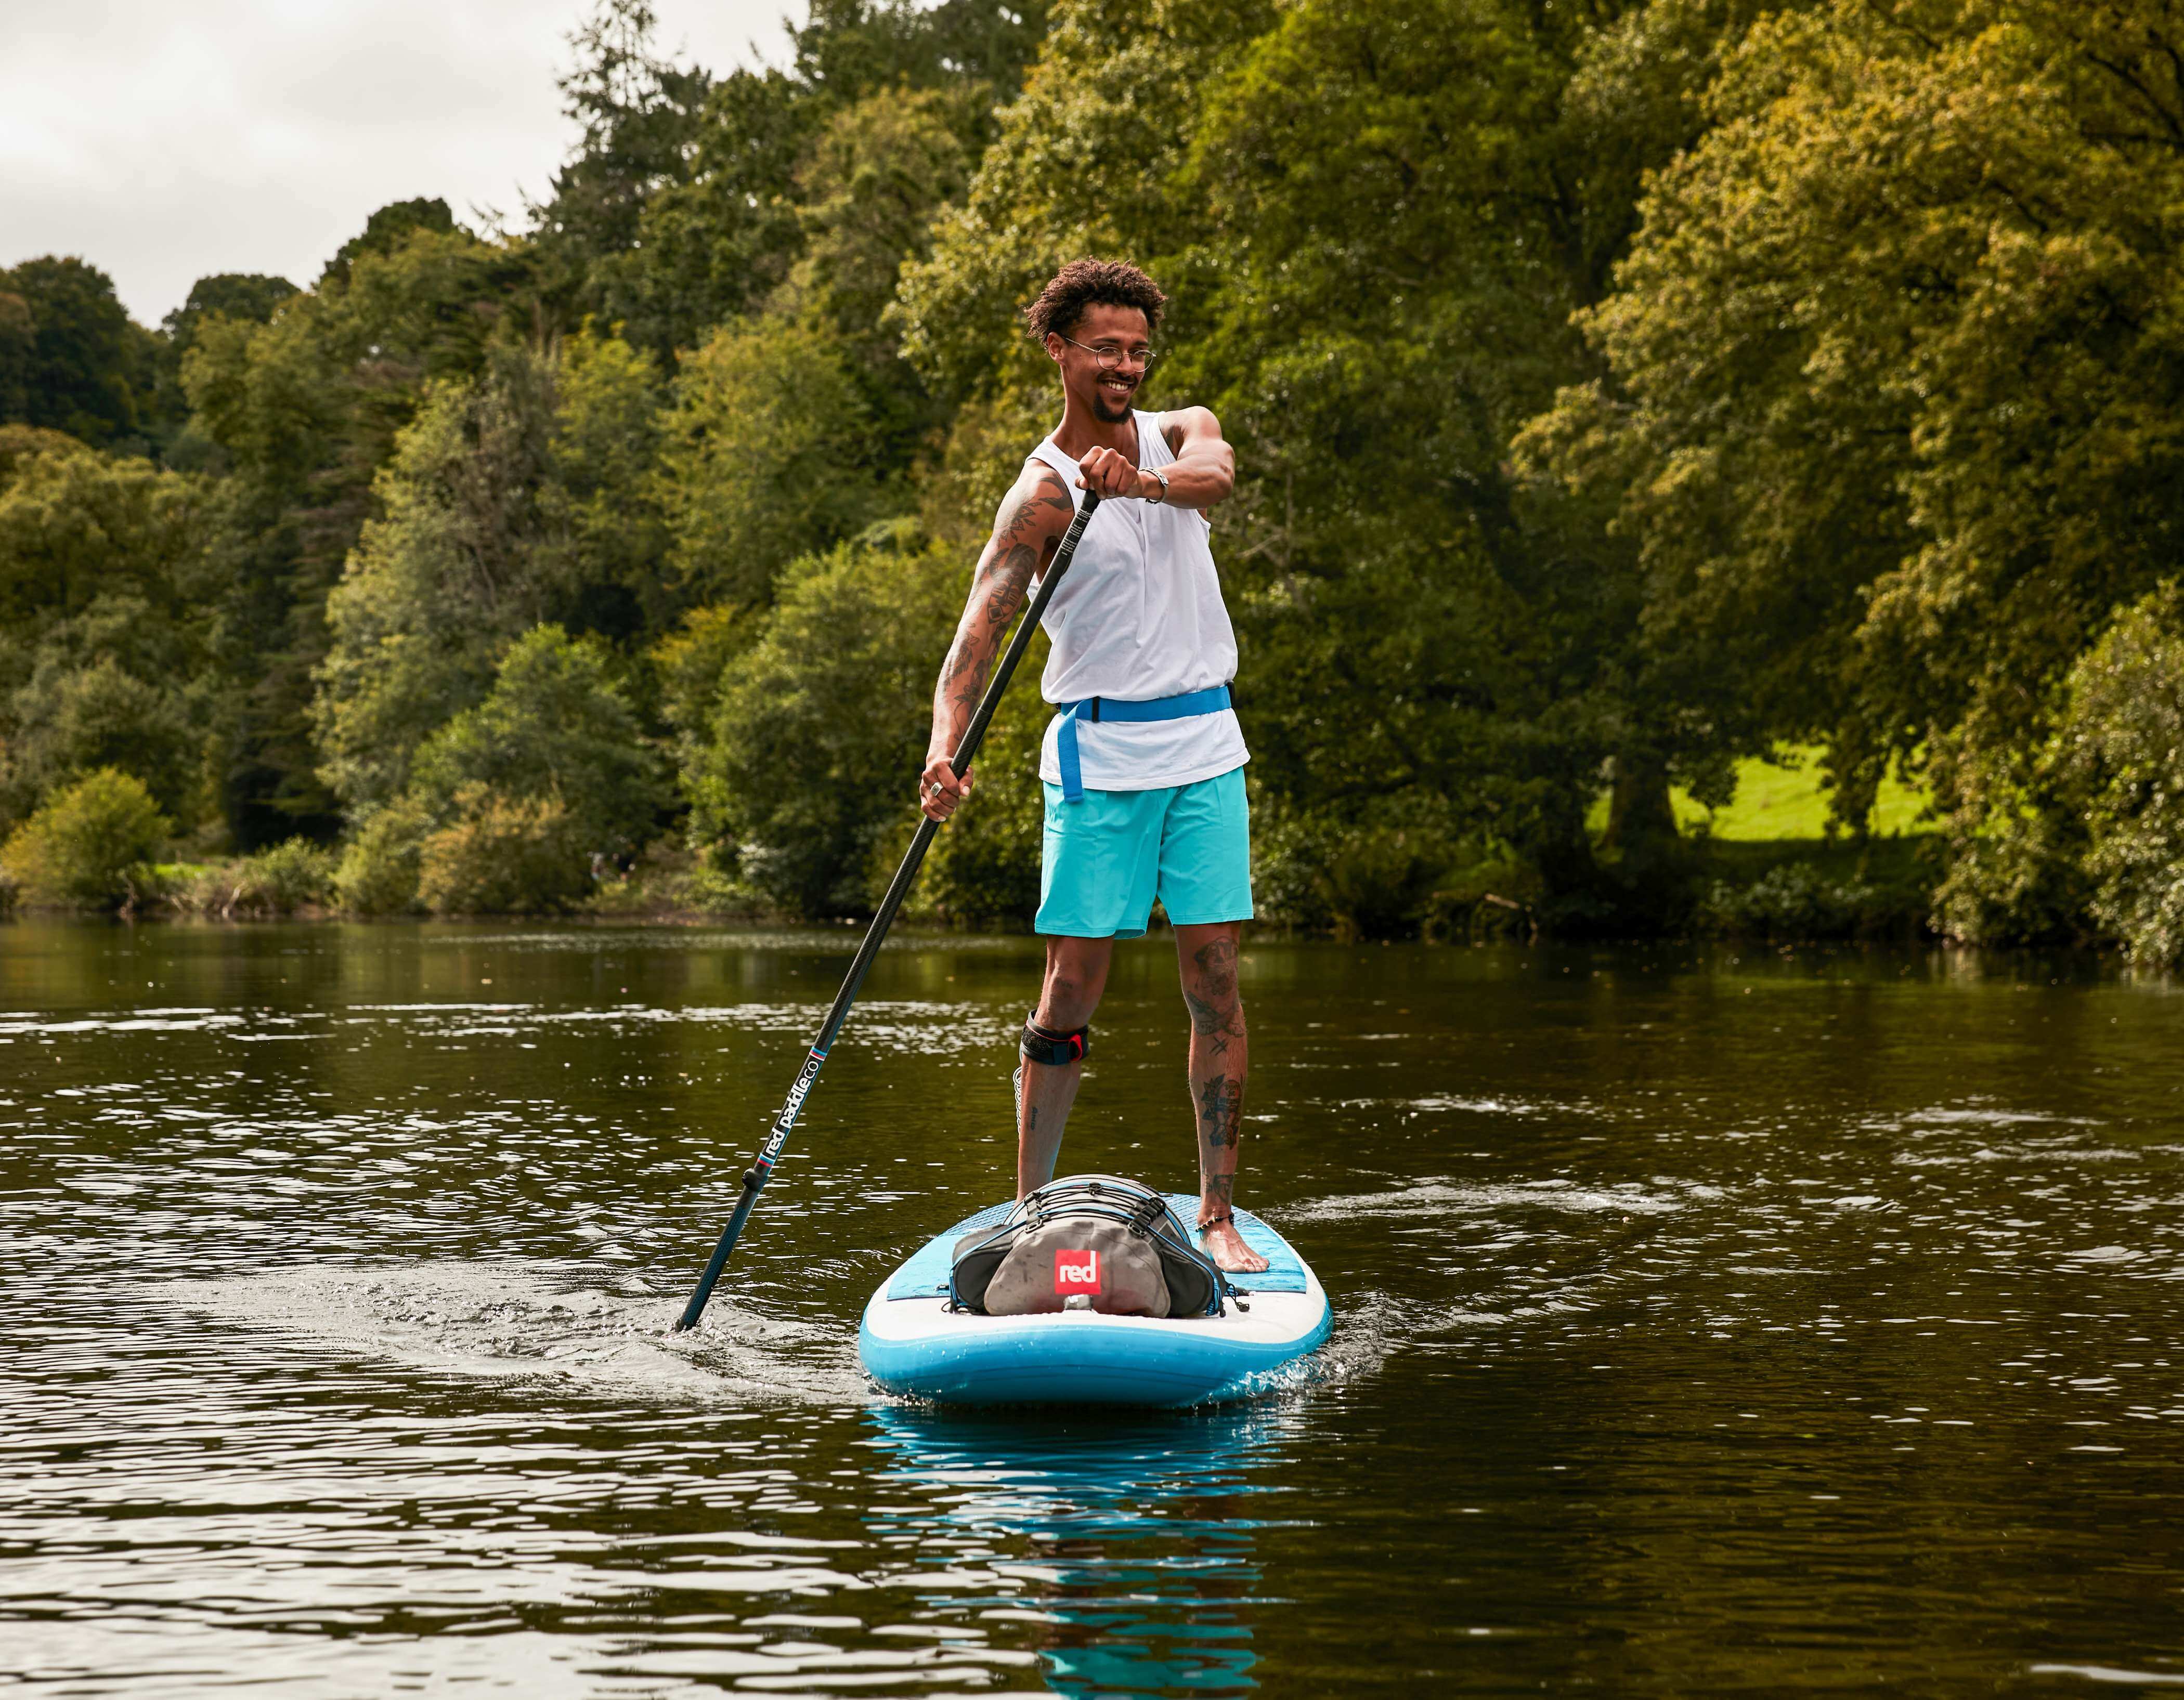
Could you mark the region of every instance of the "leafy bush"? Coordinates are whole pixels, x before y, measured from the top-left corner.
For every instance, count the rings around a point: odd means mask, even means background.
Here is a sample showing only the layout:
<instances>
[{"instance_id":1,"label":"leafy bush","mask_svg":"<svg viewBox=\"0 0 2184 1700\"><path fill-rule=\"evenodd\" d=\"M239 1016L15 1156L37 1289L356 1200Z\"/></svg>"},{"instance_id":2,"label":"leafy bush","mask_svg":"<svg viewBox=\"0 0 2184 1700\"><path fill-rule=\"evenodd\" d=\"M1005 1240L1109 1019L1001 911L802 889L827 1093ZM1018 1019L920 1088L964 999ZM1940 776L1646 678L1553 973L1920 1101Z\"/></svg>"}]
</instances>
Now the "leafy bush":
<instances>
[{"instance_id":1,"label":"leafy bush","mask_svg":"<svg viewBox=\"0 0 2184 1700\"><path fill-rule=\"evenodd\" d=\"M608 672L608 653L595 639L572 639L559 625L542 624L517 639L498 664L493 685L482 703L455 715L420 747L410 795L437 823L445 824L458 809L457 798L468 788L482 787L504 797L550 801L564 812L564 831L575 834L587 852L625 855L650 838L669 797L661 758L646 743L636 716Z\"/></svg>"},{"instance_id":2,"label":"leafy bush","mask_svg":"<svg viewBox=\"0 0 2184 1700\"><path fill-rule=\"evenodd\" d=\"M12 799L33 799L82 774L103 766L135 774L169 815L190 819L199 788L203 736L184 691L173 683L147 683L160 675L159 645L142 643L133 672L114 657L112 628L148 621L148 612L136 598L109 597L85 615L54 625L37 651L27 682L12 696L0 720L0 738L6 745L4 795ZM84 652L96 658L77 664Z\"/></svg>"},{"instance_id":3,"label":"leafy bush","mask_svg":"<svg viewBox=\"0 0 2184 1700\"><path fill-rule=\"evenodd\" d=\"M2088 931L2092 892L2084 866L2085 825L2081 806L2056 796L2044 784L2037 794L2019 791L1960 809L1955 817L1954 855L1935 898L1938 925L1948 936L1970 944L2000 946L2069 943L2083 938Z\"/></svg>"},{"instance_id":4,"label":"leafy bush","mask_svg":"<svg viewBox=\"0 0 2184 1700\"><path fill-rule=\"evenodd\" d=\"M1954 860L1940 894L1943 919L1952 934L1977 943L2062 943L2098 931L2119 941L2134 961L2162 966L2184 962L2184 592L2170 582L2120 613L2103 636L2077 659L2054 694L2049 736L2021 748L1975 744L1948 767L1957 833Z\"/></svg>"},{"instance_id":5,"label":"leafy bush","mask_svg":"<svg viewBox=\"0 0 2184 1700\"><path fill-rule=\"evenodd\" d=\"M1265 920L1312 932L1328 932L1346 939L1401 937L1426 931L1446 905L1436 895L1458 858L1457 844L1438 822L1424 811L1399 806L1381 812L1381 818L1360 819L1351 809L1310 811L1285 807L1261 784L1252 786L1255 906Z\"/></svg>"},{"instance_id":6,"label":"leafy bush","mask_svg":"<svg viewBox=\"0 0 2184 1700\"><path fill-rule=\"evenodd\" d=\"M458 815L454 824L426 836L421 847L419 896L434 914L528 914L567 909L583 899L592 886L590 860L583 835L567 809L556 800L507 796L484 786L467 786L457 799Z\"/></svg>"},{"instance_id":7,"label":"leafy bush","mask_svg":"<svg viewBox=\"0 0 2184 1700\"><path fill-rule=\"evenodd\" d=\"M1922 883L1917 878L1875 880L1858 873L1838 878L1812 861L1797 861L1773 867L1747 885L1715 880L1699 904L1696 919L1701 931L1719 936L1763 939L1774 942L1804 942L1917 934L1923 924L1929 903Z\"/></svg>"},{"instance_id":8,"label":"leafy bush","mask_svg":"<svg viewBox=\"0 0 2184 1700\"><path fill-rule=\"evenodd\" d=\"M1855 932L1862 887L1834 883L1808 863L1794 863L1773 869L1748 886L1736 887L1724 881L1713 882L1701 907L1702 925L1708 931L1726 936L1803 942L1847 937Z\"/></svg>"},{"instance_id":9,"label":"leafy bush","mask_svg":"<svg viewBox=\"0 0 2184 1700\"><path fill-rule=\"evenodd\" d=\"M371 814L351 837L333 874L333 889L338 903L345 911L365 917L407 914L418 908L422 841L427 825L421 811L410 803L399 803Z\"/></svg>"},{"instance_id":10,"label":"leafy bush","mask_svg":"<svg viewBox=\"0 0 2184 1700\"><path fill-rule=\"evenodd\" d=\"M242 863L238 882L238 907L249 912L282 914L326 903L332 894L336 861L332 852L299 836L252 855Z\"/></svg>"},{"instance_id":11,"label":"leafy bush","mask_svg":"<svg viewBox=\"0 0 2184 1700\"><path fill-rule=\"evenodd\" d=\"M98 769L51 797L0 847L0 863L34 902L117 909L132 903L151 892L151 863L172 827L141 780L112 769Z\"/></svg>"},{"instance_id":12,"label":"leafy bush","mask_svg":"<svg viewBox=\"0 0 2184 1700\"><path fill-rule=\"evenodd\" d=\"M2184 597L2172 583L2132 607L2073 668L2067 684L2068 706L2057 736L2055 763L2072 800L2082 799L2083 871L2092 886L2088 907L2095 921L2122 942L2133 961L2165 966L2184 961Z\"/></svg>"},{"instance_id":13,"label":"leafy bush","mask_svg":"<svg viewBox=\"0 0 2184 1700\"><path fill-rule=\"evenodd\" d=\"M301 838L293 839L237 862L197 871L165 893L168 903L186 912L229 919L242 916L280 916L328 903L333 895L336 865L334 853Z\"/></svg>"}]
</instances>

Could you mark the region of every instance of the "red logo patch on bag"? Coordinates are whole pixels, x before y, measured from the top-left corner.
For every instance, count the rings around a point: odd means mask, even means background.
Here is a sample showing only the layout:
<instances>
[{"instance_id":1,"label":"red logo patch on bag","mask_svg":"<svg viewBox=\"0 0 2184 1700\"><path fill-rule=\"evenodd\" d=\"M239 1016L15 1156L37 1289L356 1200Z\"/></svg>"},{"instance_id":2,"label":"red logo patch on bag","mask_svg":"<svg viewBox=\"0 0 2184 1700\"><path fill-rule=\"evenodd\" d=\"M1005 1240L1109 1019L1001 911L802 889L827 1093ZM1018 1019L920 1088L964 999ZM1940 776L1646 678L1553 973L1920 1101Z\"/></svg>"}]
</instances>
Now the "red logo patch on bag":
<instances>
[{"instance_id":1,"label":"red logo patch on bag","mask_svg":"<svg viewBox=\"0 0 2184 1700\"><path fill-rule=\"evenodd\" d=\"M1061 1250L1056 1252L1055 1265L1055 1292L1062 1294L1083 1293L1097 1294L1100 1290L1098 1253L1095 1250Z\"/></svg>"}]
</instances>

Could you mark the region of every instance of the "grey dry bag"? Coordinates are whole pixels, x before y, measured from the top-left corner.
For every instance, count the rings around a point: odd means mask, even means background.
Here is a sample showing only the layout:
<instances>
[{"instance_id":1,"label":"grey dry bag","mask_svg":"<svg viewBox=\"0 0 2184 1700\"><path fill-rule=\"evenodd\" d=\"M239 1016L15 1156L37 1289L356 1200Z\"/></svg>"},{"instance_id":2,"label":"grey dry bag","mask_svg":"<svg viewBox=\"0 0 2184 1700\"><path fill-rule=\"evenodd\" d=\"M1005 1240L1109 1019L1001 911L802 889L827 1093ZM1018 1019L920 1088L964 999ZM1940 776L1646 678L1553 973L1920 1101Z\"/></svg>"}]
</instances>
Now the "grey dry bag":
<instances>
[{"instance_id":1,"label":"grey dry bag","mask_svg":"<svg viewBox=\"0 0 2184 1700\"><path fill-rule=\"evenodd\" d=\"M1078 1175L1054 1181L1021 1200L1002 1224L965 1236L955 1247L950 1286L956 1308L994 1316L1062 1311L1073 1297L1105 1314L1166 1318L1218 1315L1226 1284L1217 1264L1195 1248L1163 1196L1139 1183L1113 1176Z\"/></svg>"}]
</instances>

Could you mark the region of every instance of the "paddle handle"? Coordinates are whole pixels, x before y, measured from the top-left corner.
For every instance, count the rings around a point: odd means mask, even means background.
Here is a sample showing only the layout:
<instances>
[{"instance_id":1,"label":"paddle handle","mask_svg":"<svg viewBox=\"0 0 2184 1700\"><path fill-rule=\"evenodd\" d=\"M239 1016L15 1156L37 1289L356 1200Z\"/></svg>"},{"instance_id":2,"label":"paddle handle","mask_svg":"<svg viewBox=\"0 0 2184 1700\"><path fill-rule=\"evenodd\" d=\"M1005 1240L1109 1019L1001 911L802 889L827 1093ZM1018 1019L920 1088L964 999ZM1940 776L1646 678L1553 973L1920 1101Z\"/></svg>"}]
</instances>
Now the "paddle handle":
<instances>
[{"instance_id":1,"label":"paddle handle","mask_svg":"<svg viewBox=\"0 0 2184 1700\"><path fill-rule=\"evenodd\" d=\"M742 1189L733 1211L694 1292L674 1328L685 1332L696 1325L777 1161L866 976L942 823L925 815L894 875L827 1017L760 1151L742 1179ZM1015 670L1026 651L1100 498L1089 489L955 750L950 766L959 779L967 773Z\"/></svg>"}]
</instances>

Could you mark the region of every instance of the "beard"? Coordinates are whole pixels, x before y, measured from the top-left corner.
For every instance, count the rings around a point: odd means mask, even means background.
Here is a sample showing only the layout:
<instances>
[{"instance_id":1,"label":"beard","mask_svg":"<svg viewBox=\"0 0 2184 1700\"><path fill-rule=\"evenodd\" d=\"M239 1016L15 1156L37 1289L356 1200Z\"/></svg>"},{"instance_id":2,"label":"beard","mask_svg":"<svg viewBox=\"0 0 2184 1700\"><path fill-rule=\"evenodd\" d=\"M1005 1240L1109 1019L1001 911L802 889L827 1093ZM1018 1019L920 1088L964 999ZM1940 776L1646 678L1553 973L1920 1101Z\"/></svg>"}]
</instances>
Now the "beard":
<instances>
[{"instance_id":1,"label":"beard","mask_svg":"<svg viewBox=\"0 0 2184 1700\"><path fill-rule=\"evenodd\" d=\"M1134 388L1117 397L1103 384L1095 384L1093 393L1095 415L1104 423L1118 424L1130 418L1135 397Z\"/></svg>"}]
</instances>

